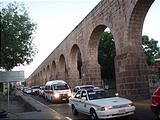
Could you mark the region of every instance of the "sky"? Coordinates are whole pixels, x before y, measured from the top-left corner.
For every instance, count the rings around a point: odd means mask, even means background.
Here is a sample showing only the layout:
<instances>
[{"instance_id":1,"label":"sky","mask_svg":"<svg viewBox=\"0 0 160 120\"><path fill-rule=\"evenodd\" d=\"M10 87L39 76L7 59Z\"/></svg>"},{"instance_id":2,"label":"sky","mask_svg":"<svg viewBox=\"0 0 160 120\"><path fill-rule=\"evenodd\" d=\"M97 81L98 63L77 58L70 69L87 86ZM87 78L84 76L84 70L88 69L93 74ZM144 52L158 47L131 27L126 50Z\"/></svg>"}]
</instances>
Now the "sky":
<instances>
[{"instance_id":1,"label":"sky","mask_svg":"<svg viewBox=\"0 0 160 120\"><path fill-rule=\"evenodd\" d=\"M38 52L38 53L34 58L33 62L29 65L16 67L12 70L14 71L23 70L25 71L25 78L28 78L34 71L50 54L65 38L87 15L99 2L101 0L30 0L26 1L22 0L18 0L23 2L28 9L29 15L32 20L37 23L37 28L34 40L33 41L37 48ZM148 35L149 37L159 41L159 47L160 45L160 35L159 37L160 32L159 27L160 29L160 0L156 0L151 7L148 12L143 26L143 31L142 35ZM0 1L4 2L5 1L1 0ZM13 0L9 0L7 1L11 1Z\"/></svg>"}]
</instances>

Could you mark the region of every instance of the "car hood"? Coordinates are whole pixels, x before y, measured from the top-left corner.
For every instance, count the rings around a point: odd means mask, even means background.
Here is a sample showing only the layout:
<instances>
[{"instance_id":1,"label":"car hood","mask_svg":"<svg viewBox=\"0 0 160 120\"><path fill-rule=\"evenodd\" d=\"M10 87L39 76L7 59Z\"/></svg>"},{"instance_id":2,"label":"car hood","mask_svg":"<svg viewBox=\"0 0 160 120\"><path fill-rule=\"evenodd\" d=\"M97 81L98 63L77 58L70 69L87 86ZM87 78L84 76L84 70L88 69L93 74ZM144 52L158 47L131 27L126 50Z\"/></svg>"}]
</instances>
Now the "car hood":
<instances>
[{"instance_id":1,"label":"car hood","mask_svg":"<svg viewBox=\"0 0 160 120\"><path fill-rule=\"evenodd\" d=\"M105 98L101 99L91 100L88 102L94 105L101 106L102 107L107 106L111 106L122 105L131 103L133 102L129 100L124 98L118 97L114 97L110 98Z\"/></svg>"}]
</instances>

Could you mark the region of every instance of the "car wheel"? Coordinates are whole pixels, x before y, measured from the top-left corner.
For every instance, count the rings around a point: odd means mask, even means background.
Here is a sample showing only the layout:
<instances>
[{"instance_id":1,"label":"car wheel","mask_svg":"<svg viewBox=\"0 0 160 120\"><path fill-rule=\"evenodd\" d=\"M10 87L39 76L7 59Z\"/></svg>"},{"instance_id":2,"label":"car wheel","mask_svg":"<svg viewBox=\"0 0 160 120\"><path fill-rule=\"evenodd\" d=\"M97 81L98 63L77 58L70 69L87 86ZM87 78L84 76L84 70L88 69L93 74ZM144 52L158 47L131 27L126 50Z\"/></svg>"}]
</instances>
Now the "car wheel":
<instances>
[{"instance_id":1,"label":"car wheel","mask_svg":"<svg viewBox=\"0 0 160 120\"><path fill-rule=\"evenodd\" d=\"M90 112L90 116L92 120L97 120L98 118L98 117L94 109L93 108Z\"/></svg>"},{"instance_id":2,"label":"car wheel","mask_svg":"<svg viewBox=\"0 0 160 120\"><path fill-rule=\"evenodd\" d=\"M74 106L74 104L72 107L72 111L73 115L77 115L78 113L78 112Z\"/></svg>"},{"instance_id":3,"label":"car wheel","mask_svg":"<svg viewBox=\"0 0 160 120\"><path fill-rule=\"evenodd\" d=\"M157 119L160 120L160 107L158 107L157 110Z\"/></svg>"}]
</instances>

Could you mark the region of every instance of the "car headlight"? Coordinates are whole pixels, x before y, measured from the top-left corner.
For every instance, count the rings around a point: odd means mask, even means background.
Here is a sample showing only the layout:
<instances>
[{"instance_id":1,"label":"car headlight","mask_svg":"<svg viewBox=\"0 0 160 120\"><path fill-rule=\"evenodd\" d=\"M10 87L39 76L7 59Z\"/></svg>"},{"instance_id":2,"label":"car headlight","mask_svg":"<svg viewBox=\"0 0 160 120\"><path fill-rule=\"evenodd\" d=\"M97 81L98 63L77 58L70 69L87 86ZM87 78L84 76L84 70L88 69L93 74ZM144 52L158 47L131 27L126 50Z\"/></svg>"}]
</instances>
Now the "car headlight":
<instances>
[{"instance_id":1,"label":"car headlight","mask_svg":"<svg viewBox=\"0 0 160 120\"><path fill-rule=\"evenodd\" d=\"M59 98L60 95L57 93L55 93L54 97L57 98Z\"/></svg>"},{"instance_id":2,"label":"car headlight","mask_svg":"<svg viewBox=\"0 0 160 120\"><path fill-rule=\"evenodd\" d=\"M129 107L133 106L133 103L129 103L128 106Z\"/></svg>"},{"instance_id":3,"label":"car headlight","mask_svg":"<svg viewBox=\"0 0 160 120\"><path fill-rule=\"evenodd\" d=\"M113 108L112 106L107 106L106 105L105 110L109 110Z\"/></svg>"},{"instance_id":4,"label":"car headlight","mask_svg":"<svg viewBox=\"0 0 160 120\"><path fill-rule=\"evenodd\" d=\"M71 91L70 93L69 91L68 96L72 96Z\"/></svg>"}]
</instances>

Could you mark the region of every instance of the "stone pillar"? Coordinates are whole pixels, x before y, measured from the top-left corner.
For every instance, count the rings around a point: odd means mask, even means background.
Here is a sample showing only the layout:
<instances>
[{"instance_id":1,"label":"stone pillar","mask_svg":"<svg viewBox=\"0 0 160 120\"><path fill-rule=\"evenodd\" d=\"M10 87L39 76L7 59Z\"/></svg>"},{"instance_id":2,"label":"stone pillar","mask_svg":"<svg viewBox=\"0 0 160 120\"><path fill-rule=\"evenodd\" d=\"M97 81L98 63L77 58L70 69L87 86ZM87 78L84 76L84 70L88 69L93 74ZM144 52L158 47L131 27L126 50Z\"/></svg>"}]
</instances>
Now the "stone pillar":
<instances>
[{"instance_id":1,"label":"stone pillar","mask_svg":"<svg viewBox=\"0 0 160 120\"><path fill-rule=\"evenodd\" d=\"M149 85L147 75L147 68L146 57L143 52L126 52L126 53L119 55L115 57L115 65L116 79L116 83L117 91L120 95L120 96L134 100L140 100L149 98Z\"/></svg>"},{"instance_id":2,"label":"stone pillar","mask_svg":"<svg viewBox=\"0 0 160 120\"><path fill-rule=\"evenodd\" d=\"M78 85L81 85L79 77L79 71L76 69L69 69L68 71L67 80L66 81L73 91L73 88Z\"/></svg>"},{"instance_id":3,"label":"stone pillar","mask_svg":"<svg viewBox=\"0 0 160 120\"><path fill-rule=\"evenodd\" d=\"M100 87L102 87L101 73L100 69L100 65L97 63L89 63L87 64L83 64L82 67L82 85L94 85Z\"/></svg>"},{"instance_id":4,"label":"stone pillar","mask_svg":"<svg viewBox=\"0 0 160 120\"><path fill-rule=\"evenodd\" d=\"M66 76L65 73L66 72L58 72L57 77L58 80L64 80L64 82L66 78L64 77Z\"/></svg>"}]
</instances>

